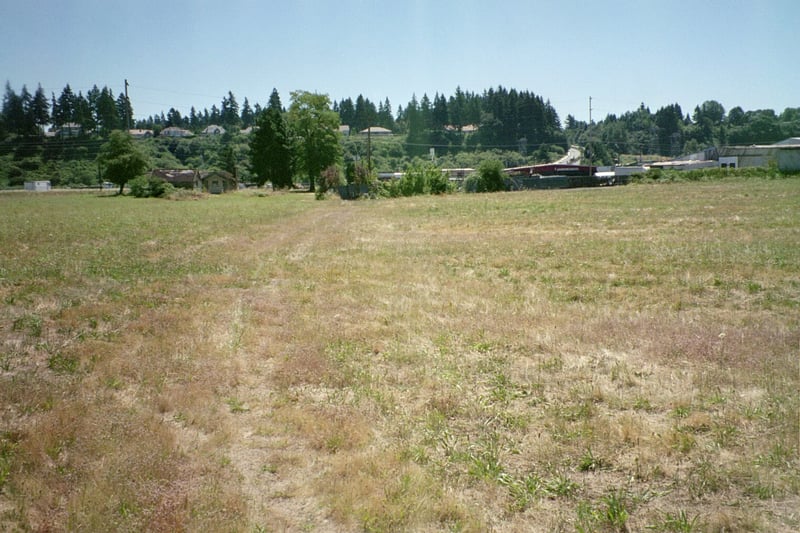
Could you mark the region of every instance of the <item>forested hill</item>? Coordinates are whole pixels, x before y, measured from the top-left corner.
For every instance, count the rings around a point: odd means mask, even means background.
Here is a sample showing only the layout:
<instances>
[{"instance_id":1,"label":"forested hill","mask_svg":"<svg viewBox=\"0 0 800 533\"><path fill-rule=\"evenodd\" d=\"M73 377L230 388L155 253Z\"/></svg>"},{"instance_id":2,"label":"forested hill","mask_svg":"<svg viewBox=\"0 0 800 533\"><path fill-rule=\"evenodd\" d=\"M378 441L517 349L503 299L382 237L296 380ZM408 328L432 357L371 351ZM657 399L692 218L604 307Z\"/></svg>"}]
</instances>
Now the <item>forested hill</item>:
<instances>
[{"instance_id":1,"label":"forested hill","mask_svg":"<svg viewBox=\"0 0 800 533\"><path fill-rule=\"evenodd\" d=\"M415 157L425 157L432 147L438 157L448 158L441 164L472 165L486 152L503 153L501 159L508 164L548 161L573 143L589 148L598 164L612 164L622 154L643 154L668 157L696 152L711 146L738 144L765 144L800 135L800 107L780 111L728 109L714 99L703 102L690 111L672 103L653 112L644 104L619 116L610 115L590 125L569 115L562 120L549 100L530 91L497 86L476 94L456 88L454 94L413 95L408 103L394 107L387 98L375 104L363 95L332 102L331 106L352 134L369 127L384 127L394 134L391 141L384 138L377 152L387 170L398 170ZM147 129L157 138L164 128L174 126L199 134L209 125L220 125L230 133L223 142L234 142L232 150L246 174L248 143L240 131L253 125L263 108L246 97L241 102L231 91L209 110L192 107L187 115L173 107L157 116L139 117L124 92L115 96L111 88L95 86L84 94L66 85L60 94L46 94L40 85L33 93L25 86L18 92L7 81L0 116L0 173L0 182L10 183L32 172L48 176L61 161L86 161L78 182L86 182L98 145L115 129ZM203 146L174 139L152 146L154 164L212 165L220 159ZM359 158L364 150L355 136L345 143L345 157ZM61 173L63 181L71 173Z\"/></svg>"}]
</instances>

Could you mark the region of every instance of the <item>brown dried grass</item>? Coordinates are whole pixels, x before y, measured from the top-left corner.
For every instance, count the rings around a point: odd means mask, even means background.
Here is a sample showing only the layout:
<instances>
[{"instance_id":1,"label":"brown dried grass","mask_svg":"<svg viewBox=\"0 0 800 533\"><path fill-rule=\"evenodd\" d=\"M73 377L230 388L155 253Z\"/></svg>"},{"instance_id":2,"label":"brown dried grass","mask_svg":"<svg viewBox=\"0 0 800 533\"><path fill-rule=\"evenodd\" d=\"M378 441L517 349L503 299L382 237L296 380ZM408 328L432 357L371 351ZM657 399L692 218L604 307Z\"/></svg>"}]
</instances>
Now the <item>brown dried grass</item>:
<instances>
[{"instance_id":1,"label":"brown dried grass","mask_svg":"<svg viewBox=\"0 0 800 533\"><path fill-rule=\"evenodd\" d=\"M629 530L664 527L666 514L694 517L696 530L794 530L800 501L798 395L799 197L796 181L753 181L339 203L295 195L237 196L182 203L84 197L30 197L0 212L0 222L10 227L42 208L61 231L52 236L43 224L27 223L13 248L0 262L2 308L0 469L9 464L6 485L0 489L1 527L48 530L315 530L319 531L572 530L613 491L627 505Z\"/></svg>"}]
</instances>

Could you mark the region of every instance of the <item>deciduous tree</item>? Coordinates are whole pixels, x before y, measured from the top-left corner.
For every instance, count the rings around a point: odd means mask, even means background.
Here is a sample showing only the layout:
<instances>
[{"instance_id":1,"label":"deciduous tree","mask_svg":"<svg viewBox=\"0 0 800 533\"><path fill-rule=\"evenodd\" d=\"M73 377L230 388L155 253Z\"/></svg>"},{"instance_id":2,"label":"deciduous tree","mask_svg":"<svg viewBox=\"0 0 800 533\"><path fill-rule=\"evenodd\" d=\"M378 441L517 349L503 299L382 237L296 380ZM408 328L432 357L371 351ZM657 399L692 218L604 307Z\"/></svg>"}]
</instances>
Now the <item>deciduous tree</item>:
<instances>
[{"instance_id":1,"label":"deciduous tree","mask_svg":"<svg viewBox=\"0 0 800 533\"><path fill-rule=\"evenodd\" d=\"M337 113L331 110L329 97L325 94L321 94L304 91L293 91L292 100L288 115L290 127L296 138L296 161L299 169L303 171L309 179L311 192L315 192L315 183L324 169L338 162L341 155L341 149L338 130L339 122L339 117Z\"/></svg>"}]
</instances>

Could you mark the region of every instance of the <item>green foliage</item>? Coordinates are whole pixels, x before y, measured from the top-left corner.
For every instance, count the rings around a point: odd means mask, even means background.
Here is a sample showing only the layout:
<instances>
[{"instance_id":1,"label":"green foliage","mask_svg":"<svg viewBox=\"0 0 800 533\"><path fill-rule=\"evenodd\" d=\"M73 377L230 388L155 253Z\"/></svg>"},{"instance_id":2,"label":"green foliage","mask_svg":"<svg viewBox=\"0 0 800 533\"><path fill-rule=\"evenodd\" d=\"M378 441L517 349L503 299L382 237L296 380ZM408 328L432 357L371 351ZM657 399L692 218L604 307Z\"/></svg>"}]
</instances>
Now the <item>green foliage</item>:
<instances>
[{"instance_id":1,"label":"green foliage","mask_svg":"<svg viewBox=\"0 0 800 533\"><path fill-rule=\"evenodd\" d=\"M495 159L482 161L478 169L478 174L468 179L466 184L468 192L494 192L506 190L506 186L503 173L503 164L499 161Z\"/></svg>"},{"instance_id":2,"label":"green foliage","mask_svg":"<svg viewBox=\"0 0 800 533\"><path fill-rule=\"evenodd\" d=\"M12 433L0 434L0 491L1 493L10 476L12 463L15 453L17 445Z\"/></svg>"},{"instance_id":3,"label":"green foliage","mask_svg":"<svg viewBox=\"0 0 800 533\"><path fill-rule=\"evenodd\" d=\"M59 352L52 355L48 358L48 368L54 372L60 374L73 374L79 370L80 363L77 357L69 355L65 355Z\"/></svg>"},{"instance_id":4,"label":"green foliage","mask_svg":"<svg viewBox=\"0 0 800 533\"><path fill-rule=\"evenodd\" d=\"M292 186L294 159L291 140L277 90L273 89L268 108L258 117L255 130L252 134L249 146L250 165L256 177L255 183L259 186L263 186L267 181L271 182L274 188L288 188Z\"/></svg>"},{"instance_id":5,"label":"green foliage","mask_svg":"<svg viewBox=\"0 0 800 533\"><path fill-rule=\"evenodd\" d=\"M347 183L356 185L367 184L367 185L372 184L377 180L376 176L374 172L370 172L366 165L352 161L347 164L345 171L345 178Z\"/></svg>"},{"instance_id":6,"label":"green foliage","mask_svg":"<svg viewBox=\"0 0 800 533\"><path fill-rule=\"evenodd\" d=\"M341 149L338 130L339 122L339 115L330 109L330 101L327 95L295 90L292 94L292 102L288 114L288 121L295 138L295 158L298 168L305 173L309 180L311 193L315 191L315 185L323 170L337 163L341 156Z\"/></svg>"},{"instance_id":7,"label":"green foliage","mask_svg":"<svg viewBox=\"0 0 800 533\"><path fill-rule=\"evenodd\" d=\"M409 166L401 178L397 180L392 180L382 185L383 194L390 197L409 196L429 194L441 194L452 192L453 188L448 179L448 177L441 169L430 163L416 162Z\"/></svg>"},{"instance_id":8,"label":"green foliage","mask_svg":"<svg viewBox=\"0 0 800 533\"><path fill-rule=\"evenodd\" d=\"M175 190L174 186L162 179L154 176L142 176L129 181L130 194L138 198L146 198L151 197L160 198L168 196Z\"/></svg>"},{"instance_id":9,"label":"green foliage","mask_svg":"<svg viewBox=\"0 0 800 533\"><path fill-rule=\"evenodd\" d=\"M119 131L113 131L107 142L103 145L98 156L98 162L101 167L104 180L119 185L121 193L126 183L142 174L147 167L148 161L146 157L133 142L132 138L127 132Z\"/></svg>"},{"instance_id":10,"label":"green foliage","mask_svg":"<svg viewBox=\"0 0 800 533\"><path fill-rule=\"evenodd\" d=\"M698 515L691 518L682 508L678 513L674 514L669 512L665 513L662 520L658 523L653 525L647 526L647 529L660 532L679 533L691 533L699 530Z\"/></svg>"}]
</instances>

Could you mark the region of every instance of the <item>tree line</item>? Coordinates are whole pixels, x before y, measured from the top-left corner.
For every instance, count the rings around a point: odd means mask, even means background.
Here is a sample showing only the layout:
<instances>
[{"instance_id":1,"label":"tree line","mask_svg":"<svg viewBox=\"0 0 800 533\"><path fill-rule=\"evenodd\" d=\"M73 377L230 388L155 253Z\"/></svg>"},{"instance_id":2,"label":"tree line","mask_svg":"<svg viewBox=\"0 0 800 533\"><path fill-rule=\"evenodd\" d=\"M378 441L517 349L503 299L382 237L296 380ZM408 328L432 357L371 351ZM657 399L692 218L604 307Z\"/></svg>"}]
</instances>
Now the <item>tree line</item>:
<instances>
[{"instance_id":1,"label":"tree line","mask_svg":"<svg viewBox=\"0 0 800 533\"><path fill-rule=\"evenodd\" d=\"M791 137L800 136L800 108L786 108L780 115L770 109L747 111L738 106L726 110L720 102L709 100L695 107L691 114L685 113L677 103L660 108L654 114L643 102L637 110L627 112L620 116L610 114L604 119L591 125L576 120L571 114L565 119L564 130L568 142L592 147L601 160L613 160L617 154L651 154L671 157L699 152L711 146L769 144Z\"/></svg>"},{"instance_id":2,"label":"tree line","mask_svg":"<svg viewBox=\"0 0 800 533\"><path fill-rule=\"evenodd\" d=\"M376 104L362 95L330 103L330 109L338 115L340 124L348 125L353 133L374 126L383 127L402 137L402 150L408 158L424 156L432 146L442 155L489 150L512 151L535 160L545 159L554 148L577 144L589 147L595 162L613 163L621 153L675 156L727 144L766 144L800 134L800 108L788 108L779 114L770 109L747 111L737 106L727 110L718 101L708 100L695 107L692 113L685 113L678 104L667 105L653 112L643 103L636 109L620 115L610 114L600 121L587 124L569 114L563 122L549 101L531 92L498 86L479 93L464 91L458 86L450 96L437 93L431 98L425 93L418 99L414 94L405 106L399 105L394 112L388 97ZM193 106L186 116L172 106L168 112L143 118L135 118L130 99L123 93L116 95L106 86L95 86L85 94L73 91L68 83L58 96L52 92L49 98L40 85L33 93L24 85L18 94L7 81L0 116L0 140L41 138L46 127L60 128L75 123L83 136L106 138L113 130L133 127L153 130L156 136L163 127L178 126L198 133L208 125L217 124L232 129L253 127L266 109L244 97L242 105L230 90L217 105L199 111Z\"/></svg>"}]
</instances>

